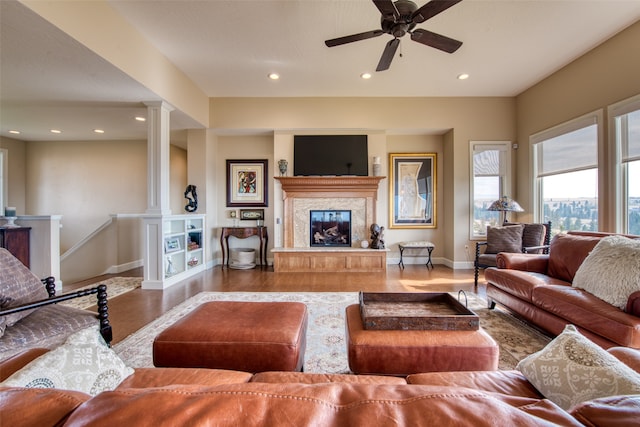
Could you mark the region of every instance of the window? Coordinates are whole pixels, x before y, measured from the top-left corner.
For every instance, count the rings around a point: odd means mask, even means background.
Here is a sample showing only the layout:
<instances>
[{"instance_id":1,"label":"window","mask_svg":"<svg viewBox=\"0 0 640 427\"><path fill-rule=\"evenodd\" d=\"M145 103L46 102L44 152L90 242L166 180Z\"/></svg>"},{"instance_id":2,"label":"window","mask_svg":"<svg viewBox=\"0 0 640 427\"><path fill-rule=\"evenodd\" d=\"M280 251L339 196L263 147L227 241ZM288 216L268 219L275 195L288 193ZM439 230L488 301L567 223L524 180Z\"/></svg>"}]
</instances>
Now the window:
<instances>
[{"instance_id":1,"label":"window","mask_svg":"<svg viewBox=\"0 0 640 427\"><path fill-rule=\"evenodd\" d=\"M539 222L552 222L552 235L562 231L571 230L598 231L598 151L599 131L598 124L601 114L591 114L535 135L531 137L534 153L534 172L536 217Z\"/></svg>"},{"instance_id":2,"label":"window","mask_svg":"<svg viewBox=\"0 0 640 427\"><path fill-rule=\"evenodd\" d=\"M617 222L616 227L618 231L631 234L640 234L640 95L611 107L610 114L614 121L616 155L617 185Z\"/></svg>"},{"instance_id":3,"label":"window","mask_svg":"<svg viewBox=\"0 0 640 427\"><path fill-rule=\"evenodd\" d=\"M504 195L509 195L510 190L507 186L507 178L510 173L510 142L471 142L471 149L471 199L472 213L470 239L477 239L486 237L486 230L488 225L494 226L499 224L500 212L487 210L490 204Z\"/></svg>"}]
</instances>

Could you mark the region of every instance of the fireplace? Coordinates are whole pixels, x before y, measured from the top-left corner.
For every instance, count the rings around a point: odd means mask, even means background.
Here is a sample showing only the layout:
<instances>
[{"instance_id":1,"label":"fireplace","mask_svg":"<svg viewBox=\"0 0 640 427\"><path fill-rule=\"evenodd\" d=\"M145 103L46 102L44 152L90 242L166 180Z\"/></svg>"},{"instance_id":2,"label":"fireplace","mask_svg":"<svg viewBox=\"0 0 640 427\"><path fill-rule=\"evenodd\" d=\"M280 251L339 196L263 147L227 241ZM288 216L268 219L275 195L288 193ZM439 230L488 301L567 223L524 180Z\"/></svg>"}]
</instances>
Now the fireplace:
<instances>
[{"instance_id":1,"label":"fireplace","mask_svg":"<svg viewBox=\"0 0 640 427\"><path fill-rule=\"evenodd\" d=\"M335 246L340 247L344 246L351 247L351 210L310 210L310 246L330 247Z\"/></svg>"}]
</instances>

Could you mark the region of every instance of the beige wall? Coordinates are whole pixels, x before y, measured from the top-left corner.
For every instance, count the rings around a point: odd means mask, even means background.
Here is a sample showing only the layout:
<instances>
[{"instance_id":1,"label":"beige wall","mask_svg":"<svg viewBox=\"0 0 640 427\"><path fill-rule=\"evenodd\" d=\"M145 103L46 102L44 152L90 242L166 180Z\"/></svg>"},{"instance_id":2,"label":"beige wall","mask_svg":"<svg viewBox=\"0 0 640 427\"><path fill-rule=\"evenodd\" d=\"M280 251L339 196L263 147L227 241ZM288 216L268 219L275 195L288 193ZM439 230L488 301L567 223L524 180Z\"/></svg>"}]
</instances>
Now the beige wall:
<instances>
[{"instance_id":1,"label":"beige wall","mask_svg":"<svg viewBox=\"0 0 640 427\"><path fill-rule=\"evenodd\" d=\"M382 156L390 152L408 152L418 148L451 154L440 156L438 176L447 176L450 181L439 183L442 189L438 195L438 228L434 230L422 230L419 239L432 238L440 242L439 230L451 230L442 241L434 255L452 262L467 261L464 245L468 244L469 226L469 140L514 140L516 135L515 119L516 113L514 98L238 98L212 98L210 123L219 132L265 133L266 129L275 131L275 140L290 134L318 132L352 133L359 129L366 133L381 133L387 151ZM408 237L408 231L395 229L386 231L387 241L396 243ZM276 147L276 155L278 159L292 154L286 150ZM234 147L237 154L246 157L246 152L239 144ZM387 198L388 188L386 183L379 193L382 199ZM388 205L383 204L377 215L387 212ZM442 140L442 134L447 134L447 138ZM445 142L453 147L444 147ZM443 191L446 184L448 191Z\"/></svg>"},{"instance_id":2,"label":"beige wall","mask_svg":"<svg viewBox=\"0 0 640 427\"><path fill-rule=\"evenodd\" d=\"M517 155L517 198L527 213L518 217L532 220L533 188L531 166L531 147L528 140L531 135L591 112L600 111L604 113L604 123L605 147L601 147L601 152L607 153L613 141L608 141L607 106L640 93L640 22L638 22L521 94L517 98L517 117L519 149ZM614 231L612 208L614 204L610 166L606 157L600 157L601 169L599 195L600 228L604 231Z\"/></svg>"},{"instance_id":3,"label":"beige wall","mask_svg":"<svg viewBox=\"0 0 640 427\"><path fill-rule=\"evenodd\" d=\"M147 158L146 141L57 142L26 142L26 213L32 215L42 215L57 214L62 215L61 244L61 254L109 220L109 214L144 213L147 207ZM170 154L171 174L170 205L174 213L183 213L184 190L186 186L186 150L171 146Z\"/></svg>"}]
</instances>

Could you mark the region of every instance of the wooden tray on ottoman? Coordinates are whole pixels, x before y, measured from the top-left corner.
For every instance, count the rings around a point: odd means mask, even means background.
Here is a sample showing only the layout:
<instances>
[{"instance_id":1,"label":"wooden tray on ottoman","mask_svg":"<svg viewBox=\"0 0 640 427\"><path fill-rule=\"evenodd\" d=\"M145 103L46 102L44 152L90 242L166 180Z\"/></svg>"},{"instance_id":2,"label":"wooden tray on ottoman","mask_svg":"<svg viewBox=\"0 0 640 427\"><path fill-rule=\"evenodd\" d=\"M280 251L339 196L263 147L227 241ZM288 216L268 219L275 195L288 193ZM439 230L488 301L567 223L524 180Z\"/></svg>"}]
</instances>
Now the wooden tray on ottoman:
<instances>
[{"instance_id":1,"label":"wooden tray on ottoman","mask_svg":"<svg viewBox=\"0 0 640 427\"><path fill-rule=\"evenodd\" d=\"M470 331L479 329L479 320L478 316L448 293L376 293L360 292L360 308L364 329L371 330L451 330Z\"/></svg>"}]
</instances>

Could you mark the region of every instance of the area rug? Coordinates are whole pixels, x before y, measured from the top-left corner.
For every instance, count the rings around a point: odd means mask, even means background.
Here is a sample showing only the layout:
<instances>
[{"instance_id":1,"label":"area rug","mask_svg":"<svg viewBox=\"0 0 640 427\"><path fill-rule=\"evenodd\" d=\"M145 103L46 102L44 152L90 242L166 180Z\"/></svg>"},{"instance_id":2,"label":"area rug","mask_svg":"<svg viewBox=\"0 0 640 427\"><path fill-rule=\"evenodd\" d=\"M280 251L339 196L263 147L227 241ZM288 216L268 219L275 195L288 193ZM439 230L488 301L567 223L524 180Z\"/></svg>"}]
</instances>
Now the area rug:
<instances>
[{"instance_id":1,"label":"area rug","mask_svg":"<svg viewBox=\"0 0 640 427\"><path fill-rule=\"evenodd\" d=\"M345 339L345 322L344 313L347 305L358 303L358 292L339 293L320 293L316 292L300 293L203 292L187 300L115 345L114 350L129 367L153 367L152 348L153 339L162 331L190 312L201 303L212 301L292 301L305 303L308 309L309 319L304 366L305 372L320 373L349 373ZM474 294L467 293L468 307L479 315L481 326L500 344L500 356L499 369L513 369L522 358L543 348L551 339L499 309L487 310L485 301ZM457 298L457 293L451 293Z\"/></svg>"},{"instance_id":2,"label":"area rug","mask_svg":"<svg viewBox=\"0 0 640 427\"><path fill-rule=\"evenodd\" d=\"M70 291L71 292L92 288L104 283L107 287L107 296L108 300L125 293L141 287L142 279L141 277L114 277L101 281ZM77 298L59 303L63 305L81 309L85 309L97 304L97 299L96 294L86 296Z\"/></svg>"}]
</instances>

